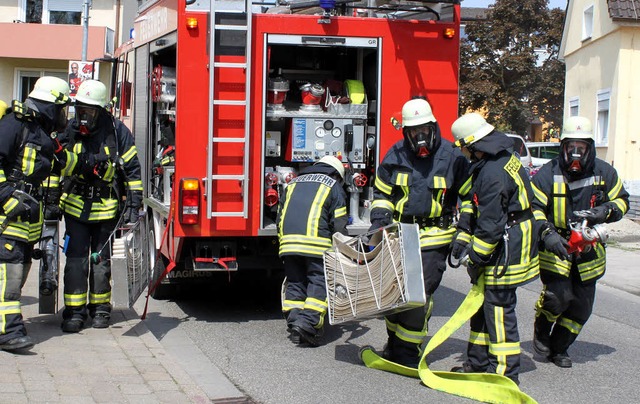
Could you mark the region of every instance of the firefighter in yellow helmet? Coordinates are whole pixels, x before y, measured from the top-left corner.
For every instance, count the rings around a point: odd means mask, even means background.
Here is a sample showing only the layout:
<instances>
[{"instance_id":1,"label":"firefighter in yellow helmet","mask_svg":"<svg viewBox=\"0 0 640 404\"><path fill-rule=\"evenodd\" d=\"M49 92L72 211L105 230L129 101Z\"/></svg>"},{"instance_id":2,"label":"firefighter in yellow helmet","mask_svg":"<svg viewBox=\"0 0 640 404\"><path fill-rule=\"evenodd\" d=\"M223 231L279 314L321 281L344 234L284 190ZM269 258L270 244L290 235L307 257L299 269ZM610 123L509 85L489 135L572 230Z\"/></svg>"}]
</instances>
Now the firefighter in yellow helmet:
<instances>
[{"instance_id":1,"label":"firefighter in yellow helmet","mask_svg":"<svg viewBox=\"0 0 640 404\"><path fill-rule=\"evenodd\" d=\"M602 243L598 243L591 250L571 254L567 253L571 222L587 220L589 226L619 221L629 209L629 196L615 170L612 166L596 157L594 134L590 120L583 117L576 116L565 119L561 135L560 154L542 167L532 179L535 198L532 203L540 237L540 265L543 288L540 299L536 304L536 317L534 325L534 348L537 353L546 357L557 366L567 369L573 365L567 350L575 340L592 313L597 280L605 274L606 251Z\"/></svg>"},{"instance_id":2,"label":"firefighter in yellow helmet","mask_svg":"<svg viewBox=\"0 0 640 404\"><path fill-rule=\"evenodd\" d=\"M25 328L20 306L21 291L30 269L33 245L40 239L43 221L42 202L48 195L42 184L50 175L54 166L73 160L56 142L55 133L66 126L66 110L69 99L69 88L66 81L55 77L45 76L38 79L25 102L14 101L12 110L0 120L0 217L0 349L12 352L32 347L34 343Z\"/></svg>"},{"instance_id":3,"label":"firefighter in yellow helmet","mask_svg":"<svg viewBox=\"0 0 640 404\"><path fill-rule=\"evenodd\" d=\"M501 374L519 383L520 346L516 314L516 288L535 280L539 273L538 249L534 242L534 220L530 204L533 194L528 175L520 160L513 152L513 141L504 134L498 131L477 113L469 113L458 118L451 126L456 146L461 148L473 163L471 167L472 183L471 193L474 206L474 218L468 252L469 261L467 269L473 284L481 278L484 282L484 304L470 319L470 336L467 351L467 360L460 366L451 370L465 373L482 372Z\"/></svg>"},{"instance_id":4,"label":"firefighter in yellow helmet","mask_svg":"<svg viewBox=\"0 0 640 404\"><path fill-rule=\"evenodd\" d=\"M296 344L315 346L319 346L327 309L327 298L323 265L323 252L332 246L332 235L337 232L346 234L347 216L345 192L343 188L345 169L341 161L333 156L326 156L304 170L286 186L284 199L278 209L277 222L279 242L279 255L283 260L287 281L282 310L285 317L292 342Z\"/></svg>"},{"instance_id":5,"label":"firefighter in yellow helmet","mask_svg":"<svg viewBox=\"0 0 640 404\"><path fill-rule=\"evenodd\" d=\"M104 84L96 80L85 80L78 89L75 101L75 118L71 120L61 140L67 149L78 155L78 163L63 172L63 191L60 204L65 218L67 244L64 274L64 304L62 331L67 332L79 332L90 315L93 328L108 328L111 310L111 278L109 238L116 227L122 224L133 224L138 221L142 202L142 190L141 171L133 136L124 124L110 114L106 107L108 103L107 90ZM120 202L126 197L123 207Z\"/></svg>"},{"instance_id":6,"label":"firefighter in yellow helmet","mask_svg":"<svg viewBox=\"0 0 640 404\"><path fill-rule=\"evenodd\" d=\"M370 231L397 222L419 224L420 242L427 305L385 316L388 339L381 356L386 359L406 366L417 367L420 356L420 347L427 335L429 318L432 312L433 302L432 296L442 279L450 246L456 234L453 218L459 197L463 199L461 213L460 228L470 227L470 203L467 197L469 189L468 162L460 151L451 147L451 142L442 138L439 125L428 102L421 98L414 98L404 104L402 110L402 128L404 139L399 141L388 150L377 171L374 186L374 198L370 216L371 224Z\"/></svg>"}]
</instances>

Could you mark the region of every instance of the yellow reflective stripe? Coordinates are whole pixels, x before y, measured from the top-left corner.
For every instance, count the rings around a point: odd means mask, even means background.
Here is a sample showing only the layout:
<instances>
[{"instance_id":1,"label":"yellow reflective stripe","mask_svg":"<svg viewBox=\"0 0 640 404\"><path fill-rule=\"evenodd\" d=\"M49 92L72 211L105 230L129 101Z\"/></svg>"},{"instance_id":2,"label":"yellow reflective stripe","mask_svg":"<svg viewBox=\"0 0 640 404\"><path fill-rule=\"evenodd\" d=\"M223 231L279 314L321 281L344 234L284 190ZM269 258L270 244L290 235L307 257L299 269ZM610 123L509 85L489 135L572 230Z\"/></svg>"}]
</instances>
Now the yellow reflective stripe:
<instances>
[{"instance_id":1,"label":"yellow reflective stripe","mask_svg":"<svg viewBox=\"0 0 640 404\"><path fill-rule=\"evenodd\" d=\"M532 182L531 185L534 193L534 197L539 200L542 205L546 206L548 202L548 198L546 194L543 192Z\"/></svg>"},{"instance_id":2,"label":"yellow reflective stripe","mask_svg":"<svg viewBox=\"0 0 640 404\"><path fill-rule=\"evenodd\" d=\"M472 331L471 330L469 339L469 343L477 345L488 346L490 342L489 336L488 333L481 333Z\"/></svg>"},{"instance_id":3,"label":"yellow reflective stripe","mask_svg":"<svg viewBox=\"0 0 640 404\"><path fill-rule=\"evenodd\" d=\"M9 213L18 205L18 201L17 199L13 197L9 197L5 202L3 206L3 210L5 213Z\"/></svg>"},{"instance_id":4,"label":"yellow reflective stripe","mask_svg":"<svg viewBox=\"0 0 640 404\"><path fill-rule=\"evenodd\" d=\"M467 195L470 191L472 186L472 177L469 177L463 184L460 188L459 190L459 194L463 195Z\"/></svg>"},{"instance_id":5,"label":"yellow reflective stripe","mask_svg":"<svg viewBox=\"0 0 640 404\"><path fill-rule=\"evenodd\" d=\"M471 201L464 201L461 203L460 212L463 213L473 214L474 210L473 209L473 205Z\"/></svg>"},{"instance_id":6,"label":"yellow reflective stripe","mask_svg":"<svg viewBox=\"0 0 640 404\"><path fill-rule=\"evenodd\" d=\"M610 200L616 199L617 198L619 193L622 188L622 181L618 178L617 182L616 183L608 193L608 196Z\"/></svg>"},{"instance_id":7,"label":"yellow reflective stripe","mask_svg":"<svg viewBox=\"0 0 640 404\"><path fill-rule=\"evenodd\" d=\"M304 309L312 310L318 312L322 314L326 313L328 306L327 301L324 301L310 297L307 297L304 304Z\"/></svg>"},{"instance_id":8,"label":"yellow reflective stripe","mask_svg":"<svg viewBox=\"0 0 640 404\"><path fill-rule=\"evenodd\" d=\"M398 324L390 321L387 317L384 318L386 327L389 331L395 333L396 329L397 331Z\"/></svg>"},{"instance_id":9,"label":"yellow reflective stripe","mask_svg":"<svg viewBox=\"0 0 640 404\"><path fill-rule=\"evenodd\" d=\"M395 208L395 210L399 212L400 216L401 215L403 214L404 206L408 200L409 194L409 187L407 186L400 186L401 191L403 192L403 196L397 201Z\"/></svg>"},{"instance_id":10,"label":"yellow reflective stripe","mask_svg":"<svg viewBox=\"0 0 640 404\"><path fill-rule=\"evenodd\" d=\"M6 182L6 177L3 169L0 169L0 183L5 182Z\"/></svg>"},{"instance_id":11,"label":"yellow reflective stripe","mask_svg":"<svg viewBox=\"0 0 640 404\"><path fill-rule=\"evenodd\" d=\"M519 262L524 263L529 262L529 254L532 248L531 242L533 239L532 231L533 229L533 220L527 220L520 223L519 226L522 234L521 238L522 242L522 245L520 249L520 257Z\"/></svg>"},{"instance_id":12,"label":"yellow reflective stripe","mask_svg":"<svg viewBox=\"0 0 640 404\"><path fill-rule=\"evenodd\" d=\"M498 357L503 357L511 355L518 355L521 353L520 342L502 342L504 343L489 344L489 352L494 355ZM506 366L506 360L505 362L505 368Z\"/></svg>"},{"instance_id":13,"label":"yellow reflective stripe","mask_svg":"<svg viewBox=\"0 0 640 404\"><path fill-rule=\"evenodd\" d=\"M331 239L324 237L311 236L295 234L290 234L288 235L283 235L280 240L281 245L282 244L296 243L301 244L312 244L327 248L331 247Z\"/></svg>"},{"instance_id":14,"label":"yellow reflective stripe","mask_svg":"<svg viewBox=\"0 0 640 404\"><path fill-rule=\"evenodd\" d=\"M21 311L20 306L20 302L16 301L10 301L8 302L0 302L0 315L5 316L3 315L12 314L20 314Z\"/></svg>"},{"instance_id":15,"label":"yellow reflective stripe","mask_svg":"<svg viewBox=\"0 0 640 404\"><path fill-rule=\"evenodd\" d=\"M495 278L493 275L493 266L485 267L485 275L486 285L495 286L506 286L526 283L539 275L539 257L537 256L529 262L517 264L510 264L507 273L500 278ZM503 269L503 265L499 265L496 272L501 272Z\"/></svg>"},{"instance_id":16,"label":"yellow reflective stripe","mask_svg":"<svg viewBox=\"0 0 640 404\"><path fill-rule=\"evenodd\" d=\"M455 234L456 228L451 228L444 230L435 226L430 227L420 228L420 244L421 248L442 246L450 244L453 240Z\"/></svg>"},{"instance_id":17,"label":"yellow reflective stripe","mask_svg":"<svg viewBox=\"0 0 640 404\"><path fill-rule=\"evenodd\" d=\"M29 176L33 174L35 167L36 151L33 147L29 146L25 146L23 156L21 169L25 176Z\"/></svg>"},{"instance_id":18,"label":"yellow reflective stripe","mask_svg":"<svg viewBox=\"0 0 640 404\"><path fill-rule=\"evenodd\" d=\"M286 312L295 309L302 309L304 306L304 301L284 300L282 304L282 311Z\"/></svg>"},{"instance_id":19,"label":"yellow reflective stripe","mask_svg":"<svg viewBox=\"0 0 640 404\"><path fill-rule=\"evenodd\" d=\"M82 143L79 142L74 145L73 150L74 153L78 153L78 154L82 152Z\"/></svg>"},{"instance_id":20,"label":"yellow reflective stripe","mask_svg":"<svg viewBox=\"0 0 640 404\"><path fill-rule=\"evenodd\" d=\"M447 187L446 181L445 177L438 176L434 176L434 188L439 189L446 189Z\"/></svg>"},{"instance_id":21,"label":"yellow reflective stripe","mask_svg":"<svg viewBox=\"0 0 640 404\"><path fill-rule=\"evenodd\" d=\"M61 169L61 174L63 177L72 175L73 171L75 167L78 162L78 155L68 150L65 150L66 158L66 163L62 170Z\"/></svg>"},{"instance_id":22,"label":"yellow reflective stripe","mask_svg":"<svg viewBox=\"0 0 640 404\"><path fill-rule=\"evenodd\" d=\"M396 337L404 341L411 343L417 344L421 344L426 336L426 331L415 331L409 330L405 328L398 324L395 333Z\"/></svg>"},{"instance_id":23,"label":"yellow reflective stripe","mask_svg":"<svg viewBox=\"0 0 640 404\"><path fill-rule=\"evenodd\" d=\"M494 319L496 340L495 344L489 344L490 353L491 351L492 345L494 346L506 342L506 331L504 327L504 307L495 306L494 309ZM507 367L506 358L504 355L496 355L497 363L495 372L498 374L504 375Z\"/></svg>"},{"instance_id":24,"label":"yellow reflective stripe","mask_svg":"<svg viewBox=\"0 0 640 404\"><path fill-rule=\"evenodd\" d=\"M392 190L392 186L391 186L387 184L378 177L376 177L374 181L374 187L381 191L382 192L387 195L391 195Z\"/></svg>"},{"instance_id":25,"label":"yellow reflective stripe","mask_svg":"<svg viewBox=\"0 0 640 404\"><path fill-rule=\"evenodd\" d=\"M60 183L60 177L55 175L52 175L48 177L43 181L42 186L46 188L58 188Z\"/></svg>"},{"instance_id":26,"label":"yellow reflective stripe","mask_svg":"<svg viewBox=\"0 0 640 404\"><path fill-rule=\"evenodd\" d=\"M287 213L290 202L290 198L286 197L290 194L293 193L298 183L294 182L292 184L288 185L286 189L285 190L285 202L283 207L282 208L281 221L283 220ZM278 236L282 238L282 226L278 225Z\"/></svg>"},{"instance_id":27,"label":"yellow reflective stripe","mask_svg":"<svg viewBox=\"0 0 640 404\"><path fill-rule=\"evenodd\" d=\"M473 250L478 253L485 256L489 256L495 249L497 245L497 241L496 243L490 243L486 242L475 236L473 238Z\"/></svg>"},{"instance_id":28,"label":"yellow reflective stripe","mask_svg":"<svg viewBox=\"0 0 640 404\"><path fill-rule=\"evenodd\" d=\"M329 247L321 247L305 245L301 245L297 244L298 245L281 245L279 250L279 254L293 253L296 254L307 254L315 256L322 256L323 254Z\"/></svg>"},{"instance_id":29,"label":"yellow reflective stripe","mask_svg":"<svg viewBox=\"0 0 640 404\"><path fill-rule=\"evenodd\" d=\"M392 212L394 211L394 207L393 203L387 200L381 199L377 199L372 202L371 209L379 208L388 210Z\"/></svg>"},{"instance_id":30,"label":"yellow reflective stripe","mask_svg":"<svg viewBox=\"0 0 640 404\"><path fill-rule=\"evenodd\" d=\"M344 207L342 207L335 210L334 215L336 218L346 216L347 212L346 206Z\"/></svg>"},{"instance_id":31,"label":"yellow reflective stripe","mask_svg":"<svg viewBox=\"0 0 640 404\"><path fill-rule=\"evenodd\" d=\"M408 186L409 175L406 173L397 173L395 185L402 186Z\"/></svg>"},{"instance_id":32,"label":"yellow reflective stripe","mask_svg":"<svg viewBox=\"0 0 640 404\"><path fill-rule=\"evenodd\" d=\"M111 296L111 292L106 292L108 293L98 294L90 293L89 296L89 303L94 304L106 304L110 302Z\"/></svg>"},{"instance_id":33,"label":"yellow reflective stripe","mask_svg":"<svg viewBox=\"0 0 640 404\"><path fill-rule=\"evenodd\" d=\"M553 185L554 201L553 200L554 222L554 226L561 228L567 228L566 223L566 184L559 181L564 181L563 176L555 176L555 181Z\"/></svg>"},{"instance_id":34,"label":"yellow reflective stripe","mask_svg":"<svg viewBox=\"0 0 640 404\"><path fill-rule=\"evenodd\" d=\"M568 276L571 268L571 263L568 261L559 259L555 254L545 251L540 251L539 255L540 259L540 269L550 271L566 277Z\"/></svg>"},{"instance_id":35,"label":"yellow reflective stripe","mask_svg":"<svg viewBox=\"0 0 640 404\"><path fill-rule=\"evenodd\" d=\"M599 277L604 274L606 267L606 258L604 248L601 244L596 244L595 248L597 256L594 260L578 264L578 268L580 276L582 281L587 281Z\"/></svg>"},{"instance_id":36,"label":"yellow reflective stripe","mask_svg":"<svg viewBox=\"0 0 640 404\"><path fill-rule=\"evenodd\" d=\"M331 188L326 186L321 186L316 194L312 203L311 207L307 221L307 234L311 235L316 236L318 235L319 225L322 215L322 208L326 200L330 193Z\"/></svg>"},{"instance_id":37,"label":"yellow reflective stripe","mask_svg":"<svg viewBox=\"0 0 640 404\"><path fill-rule=\"evenodd\" d=\"M432 200L430 213L429 217L437 217L441 216L442 208L439 201L441 201L444 193L446 191L443 189L439 189L434 199L433 194L432 196Z\"/></svg>"},{"instance_id":38,"label":"yellow reflective stripe","mask_svg":"<svg viewBox=\"0 0 640 404\"><path fill-rule=\"evenodd\" d=\"M64 301L66 306L75 307L82 306L86 304L87 298L87 293L82 293L84 294L64 294Z\"/></svg>"},{"instance_id":39,"label":"yellow reflective stripe","mask_svg":"<svg viewBox=\"0 0 640 404\"><path fill-rule=\"evenodd\" d=\"M129 148L129 150L125 152L122 156L123 161L126 163L130 161L133 157L137 155L137 150L135 145L133 145L133 146Z\"/></svg>"},{"instance_id":40,"label":"yellow reflective stripe","mask_svg":"<svg viewBox=\"0 0 640 404\"><path fill-rule=\"evenodd\" d=\"M140 180L133 180L135 181L131 181L127 182L126 187L130 190L134 191L139 190L143 190L142 181Z\"/></svg>"},{"instance_id":41,"label":"yellow reflective stripe","mask_svg":"<svg viewBox=\"0 0 640 404\"><path fill-rule=\"evenodd\" d=\"M575 335L579 334L582 328L582 325L572 320L565 317L559 317L556 322L556 324L561 326L565 328Z\"/></svg>"},{"instance_id":42,"label":"yellow reflective stripe","mask_svg":"<svg viewBox=\"0 0 640 404\"><path fill-rule=\"evenodd\" d=\"M461 232L457 235L456 239L467 243L470 242L470 241L472 237L471 235L465 232Z\"/></svg>"},{"instance_id":43,"label":"yellow reflective stripe","mask_svg":"<svg viewBox=\"0 0 640 404\"><path fill-rule=\"evenodd\" d=\"M546 215L543 211L536 209L534 209L533 212L534 218L538 221L546 221L547 219Z\"/></svg>"},{"instance_id":44,"label":"yellow reflective stripe","mask_svg":"<svg viewBox=\"0 0 640 404\"><path fill-rule=\"evenodd\" d=\"M619 199L612 200L611 202L615 204L622 213L622 214L626 214L628 210L628 206L626 202L624 200L617 198Z\"/></svg>"}]
</instances>

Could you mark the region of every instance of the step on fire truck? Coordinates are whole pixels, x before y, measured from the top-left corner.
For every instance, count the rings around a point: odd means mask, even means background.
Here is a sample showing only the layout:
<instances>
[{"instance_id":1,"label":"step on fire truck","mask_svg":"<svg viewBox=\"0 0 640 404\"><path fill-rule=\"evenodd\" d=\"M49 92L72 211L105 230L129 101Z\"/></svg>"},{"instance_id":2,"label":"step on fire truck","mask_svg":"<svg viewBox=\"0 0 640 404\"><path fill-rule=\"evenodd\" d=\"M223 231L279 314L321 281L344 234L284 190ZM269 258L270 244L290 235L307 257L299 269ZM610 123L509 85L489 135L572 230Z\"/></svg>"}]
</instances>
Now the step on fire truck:
<instances>
[{"instance_id":1,"label":"step on fire truck","mask_svg":"<svg viewBox=\"0 0 640 404\"><path fill-rule=\"evenodd\" d=\"M357 3L340 0L281 0L253 3L249 0L150 0L141 3L135 23L135 38L118 49L114 87L118 99L116 114L134 133L143 171L147 215L144 232L148 235L153 279L158 279L170 263L173 269L154 292L157 297L165 285L218 272L282 268L278 255L276 216L278 204L288 183L301 169L329 154L338 157L348 169L347 188L348 197L349 233L355 235L368 230L373 178L377 165L388 148L403 135L390 121L411 96L424 96L430 101L445 136L451 139L450 126L457 116L460 12L459 1L421 2L369 0Z\"/></svg>"}]
</instances>

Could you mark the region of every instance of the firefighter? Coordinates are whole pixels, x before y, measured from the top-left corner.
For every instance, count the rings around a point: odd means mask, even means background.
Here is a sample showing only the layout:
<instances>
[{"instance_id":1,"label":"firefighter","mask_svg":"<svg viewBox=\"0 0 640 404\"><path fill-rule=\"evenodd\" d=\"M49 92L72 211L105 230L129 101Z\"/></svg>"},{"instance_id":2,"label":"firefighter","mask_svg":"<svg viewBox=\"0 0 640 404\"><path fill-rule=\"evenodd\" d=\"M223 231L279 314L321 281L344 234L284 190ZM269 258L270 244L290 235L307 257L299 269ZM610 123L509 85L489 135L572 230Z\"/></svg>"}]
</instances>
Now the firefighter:
<instances>
[{"instance_id":1,"label":"firefighter","mask_svg":"<svg viewBox=\"0 0 640 404\"><path fill-rule=\"evenodd\" d=\"M0 120L0 286L0 349L10 351L23 350L35 345L25 328L20 306L21 291L30 270L33 246L40 238L43 221L41 208L44 193L42 183L51 174L52 168L56 163L56 153L66 162L65 153L55 141L55 132L64 130L66 123L66 109L69 99L69 88L65 80L45 75L37 80L25 103L14 101L12 110Z\"/></svg>"},{"instance_id":2,"label":"firefighter","mask_svg":"<svg viewBox=\"0 0 640 404\"><path fill-rule=\"evenodd\" d=\"M513 152L513 141L489 124L478 113L469 113L457 119L452 126L455 143L471 160L472 197L474 208L474 217L468 252L468 274L475 285L482 276L484 283L484 304L470 319L471 332L467 350L467 361L451 370L465 373L484 372L500 374L508 377L517 383L520 365L520 347L516 314L516 288L536 279L539 273L538 247L534 242L534 220L530 202L533 193L528 176L518 157Z\"/></svg>"},{"instance_id":3,"label":"firefighter","mask_svg":"<svg viewBox=\"0 0 640 404\"><path fill-rule=\"evenodd\" d=\"M323 252L332 246L331 236L337 232L346 234L347 217L345 192L343 188L345 172L343 164L334 156L325 156L311 166L301 171L299 176L293 179L286 187L284 200L278 211L277 218L279 242L279 254L283 261L287 281L282 308L292 340L296 344L306 344L318 347L328 306L323 265Z\"/></svg>"},{"instance_id":4,"label":"firefighter","mask_svg":"<svg viewBox=\"0 0 640 404\"><path fill-rule=\"evenodd\" d=\"M595 140L591 123L587 118L575 116L565 120L561 135L560 154L542 167L532 180L535 198L532 203L540 235L540 263L543 288L540 298L536 304L536 317L534 325L534 351L546 357L557 366L568 369L573 364L566 350L573 343L591 315L594 302L596 283L605 273L606 255L604 246L599 242L591 250L571 254L567 252L571 222L587 219L589 226L619 221L629 209L629 196L615 170L612 166L596 157Z\"/></svg>"},{"instance_id":5,"label":"firefighter","mask_svg":"<svg viewBox=\"0 0 640 404\"><path fill-rule=\"evenodd\" d=\"M111 276L109 239L119 225L123 223L132 226L138 221L142 200L141 171L133 136L123 123L111 115L107 109L107 90L104 84L96 80L85 80L78 89L75 101L75 118L71 120L61 140L65 147L78 156L78 163L64 171L63 190L60 204L63 210L66 227L66 263L64 271L64 304L62 331L71 333L80 332L88 316L92 317L92 328L108 328L111 310ZM126 200L123 208L119 206L126 193Z\"/></svg>"},{"instance_id":6,"label":"firefighter","mask_svg":"<svg viewBox=\"0 0 640 404\"><path fill-rule=\"evenodd\" d=\"M431 315L433 303L432 295L439 285L446 267L446 258L457 229L452 225L459 195L465 200L469 190L468 173L469 163L460 151L452 148L449 141L442 138L440 128L429 104L425 99L416 98L406 102L402 109L402 122L403 138L391 147L380 164L374 184L374 198L370 216L371 224L370 231L397 222L419 224L421 253L427 302L425 306L394 314L385 317L388 339L382 355L388 360L408 366L417 367L420 355L420 347L428 332L428 321ZM462 207L461 222L469 222L470 203L466 200Z\"/></svg>"}]
</instances>

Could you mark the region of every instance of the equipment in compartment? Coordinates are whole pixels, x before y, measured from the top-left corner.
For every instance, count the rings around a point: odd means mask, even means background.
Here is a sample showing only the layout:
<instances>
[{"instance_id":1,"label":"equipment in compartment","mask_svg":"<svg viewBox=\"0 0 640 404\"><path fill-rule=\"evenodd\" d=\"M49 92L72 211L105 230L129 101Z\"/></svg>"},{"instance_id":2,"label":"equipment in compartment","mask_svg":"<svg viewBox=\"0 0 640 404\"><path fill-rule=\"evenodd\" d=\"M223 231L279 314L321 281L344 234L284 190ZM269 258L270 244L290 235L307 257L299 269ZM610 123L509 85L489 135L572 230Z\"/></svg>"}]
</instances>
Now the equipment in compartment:
<instances>
[{"instance_id":1,"label":"equipment in compartment","mask_svg":"<svg viewBox=\"0 0 640 404\"><path fill-rule=\"evenodd\" d=\"M343 161L347 159L346 152L350 149L354 151L349 155L354 158L354 162L363 160L364 128L364 124L353 119L331 118L291 118L291 134L287 150L287 160L293 162L314 162L327 155L332 155Z\"/></svg>"},{"instance_id":2,"label":"equipment in compartment","mask_svg":"<svg viewBox=\"0 0 640 404\"><path fill-rule=\"evenodd\" d=\"M269 79L267 95L267 108L271 110L284 110L284 103L287 97L287 94L289 90L289 82L282 77L276 77Z\"/></svg>"},{"instance_id":3,"label":"equipment in compartment","mask_svg":"<svg viewBox=\"0 0 640 404\"><path fill-rule=\"evenodd\" d=\"M152 98L153 102L174 103L176 98L176 72L175 68L158 65L153 69L152 78Z\"/></svg>"},{"instance_id":4,"label":"equipment in compartment","mask_svg":"<svg viewBox=\"0 0 640 404\"><path fill-rule=\"evenodd\" d=\"M395 223L362 236L350 238L339 233L333 235L333 247L324 253L324 268L327 292L329 321L332 324L378 317L424 305L426 301L424 286L418 225ZM366 238L370 238L369 242L365 243ZM370 252L369 246L374 246Z\"/></svg>"}]
</instances>

